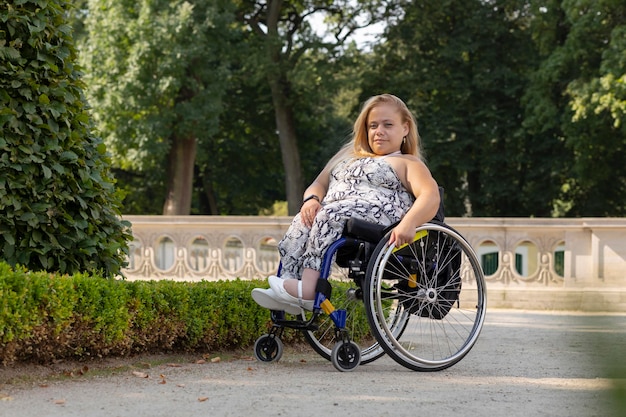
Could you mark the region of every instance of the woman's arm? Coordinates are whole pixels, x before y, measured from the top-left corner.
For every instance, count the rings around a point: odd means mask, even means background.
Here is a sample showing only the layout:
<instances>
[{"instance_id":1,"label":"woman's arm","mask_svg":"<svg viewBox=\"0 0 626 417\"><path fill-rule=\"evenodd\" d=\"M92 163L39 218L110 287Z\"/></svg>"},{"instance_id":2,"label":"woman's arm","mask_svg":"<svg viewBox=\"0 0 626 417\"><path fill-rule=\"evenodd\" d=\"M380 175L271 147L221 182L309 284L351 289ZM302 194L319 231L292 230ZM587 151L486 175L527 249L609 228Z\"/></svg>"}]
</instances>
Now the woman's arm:
<instances>
[{"instance_id":1,"label":"woman's arm","mask_svg":"<svg viewBox=\"0 0 626 417\"><path fill-rule=\"evenodd\" d=\"M413 240L415 235L415 229L419 226L429 221L436 215L440 202L439 188L431 173L423 162L411 159L404 159L406 162L404 175L406 187L414 196L415 200L412 206L402 219L398 225L393 229L389 240L389 244L393 244L398 247Z\"/></svg>"},{"instance_id":2,"label":"woman's arm","mask_svg":"<svg viewBox=\"0 0 626 417\"><path fill-rule=\"evenodd\" d=\"M321 208L321 202L327 193L330 180L330 172L326 167L305 191L303 195L303 204L300 210L301 220L306 226L310 228L317 213Z\"/></svg>"}]
</instances>

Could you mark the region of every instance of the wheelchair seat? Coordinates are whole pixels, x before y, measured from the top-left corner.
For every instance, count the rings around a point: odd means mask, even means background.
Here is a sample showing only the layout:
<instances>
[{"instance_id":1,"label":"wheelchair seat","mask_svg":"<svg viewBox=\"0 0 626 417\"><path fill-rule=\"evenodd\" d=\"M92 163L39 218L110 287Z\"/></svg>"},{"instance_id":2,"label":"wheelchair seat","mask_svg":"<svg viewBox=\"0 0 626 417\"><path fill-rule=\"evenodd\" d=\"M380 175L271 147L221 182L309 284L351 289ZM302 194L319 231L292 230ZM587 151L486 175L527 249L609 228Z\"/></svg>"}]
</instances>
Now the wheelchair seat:
<instances>
[{"instance_id":1,"label":"wheelchair seat","mask_svg":"<svg viewBox=\"0 0 626 417\"><path fill-rule=\"evenodd\" d=\"M344 228L343 236L362 240L373 243L378 243L383 238L389 227L389 226L382 225L355 218L349 218Z\"/></svg>"}]
</instances>

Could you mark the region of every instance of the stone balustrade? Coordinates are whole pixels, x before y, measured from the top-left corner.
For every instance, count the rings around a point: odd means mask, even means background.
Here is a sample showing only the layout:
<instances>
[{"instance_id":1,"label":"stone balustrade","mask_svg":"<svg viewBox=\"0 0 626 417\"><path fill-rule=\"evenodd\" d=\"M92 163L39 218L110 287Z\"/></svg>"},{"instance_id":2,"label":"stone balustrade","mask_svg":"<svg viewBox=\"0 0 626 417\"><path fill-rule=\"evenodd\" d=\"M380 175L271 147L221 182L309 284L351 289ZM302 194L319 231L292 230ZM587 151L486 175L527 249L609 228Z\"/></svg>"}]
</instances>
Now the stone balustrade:
<instances>
[{"instance_id":1,"label":"stone balustrade","mask_svg":"<svg viewBox=\"0 0 626 417\"><path fill-rule=\"evenodd\" d=\"M587 218L565 219L529 218L448 218L446 222L460 232L474 248L482 263L488 285L489 302L492 307L559 309L626 312L626 218ZM261 279L277 271L279 260L276 246L292 220L288 217L227 216L126 216L132 224L134 240L131 244L128 267L123 271L126 279L170 279L187 281L240 279Z\"/></svg>"}]
</instances>

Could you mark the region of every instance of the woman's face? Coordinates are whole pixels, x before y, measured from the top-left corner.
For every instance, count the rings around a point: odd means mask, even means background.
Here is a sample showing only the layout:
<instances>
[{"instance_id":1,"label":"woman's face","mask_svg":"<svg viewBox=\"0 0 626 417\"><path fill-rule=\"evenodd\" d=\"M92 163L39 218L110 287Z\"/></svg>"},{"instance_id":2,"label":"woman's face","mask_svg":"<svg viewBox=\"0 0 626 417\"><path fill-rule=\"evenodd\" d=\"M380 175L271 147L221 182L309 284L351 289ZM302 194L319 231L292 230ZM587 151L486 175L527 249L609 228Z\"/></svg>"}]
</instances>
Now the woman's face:
<instances>
[{"instance_id":1,"label":"woman's face","mask_svg":"<svg viewBox=\"0 0 626 417\"><path fill-rule=\"evenodd\" d=\"M386 155L400 150L403 139L408 133L408 123L403 123L399 112L394 105L388 104L380 104L371 109L368 116L367 121L368 143L373 152L377 155Z\"/></svg>"}]
</instances>

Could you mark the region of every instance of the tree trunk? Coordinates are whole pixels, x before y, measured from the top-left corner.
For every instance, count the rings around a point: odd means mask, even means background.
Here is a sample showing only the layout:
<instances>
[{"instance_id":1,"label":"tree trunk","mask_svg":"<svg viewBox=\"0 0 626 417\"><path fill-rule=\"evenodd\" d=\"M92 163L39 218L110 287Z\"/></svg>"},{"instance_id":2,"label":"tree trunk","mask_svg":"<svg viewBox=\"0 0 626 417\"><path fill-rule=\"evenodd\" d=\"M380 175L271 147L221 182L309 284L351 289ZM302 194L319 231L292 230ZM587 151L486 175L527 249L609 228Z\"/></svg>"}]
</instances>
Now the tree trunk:
<instances>
[{"instance_id":1,"label":"tree trunk","mask_svg":"<svg viewBox=\"0 0 626 417\"><path fill-rule=\"evenodd\" d=\"M209 172L205 171L204 175L202 177L202 184L203 192L201 196L203 204L208 210L204 211L211 215L217 215L219 214L217 201Z\"/></svg>"},{"instance_id":2,"label":"tree trunk","mask_svg":"<svg viewBox=\"0 0 626 417\"><path fill-rule=\"evenodd\" d=\"M174 137L172 145L168 157L168 186L167 195L163 209L163 215L189 215L191 210L191 206L193 186L193 177L196 154L197 143L195 138L178 138Z\"/></svg>"},{"instance_id":3,"label":"tree trunk","mask_svg":"<svg viewBox=\"0 0 626 417\"><path fill-rule=\"evenodd\" d=\"M300 209L302 202L302 196L304 189L300 158L297 143L297 138L291 109L287 104L287 100L281 87L280 81L276 80L270 80L277 130L281 151L282 160L285 172L285 184L289 215L295 215Z\"/></svg>"},{"instance_id":4,"label":"tree trunk","mask_svg":"<svg viewBox=\"0 0 626 417\"><path fill-rule=\"evenodd\" d=\"M292 109L289 102L289 82L287 78L285 66L287 63L281 53L282 44L278 30L278 23L283 0L275 0L268 3L266 51L268 60L270 65L267 77L270 86L275 115L276 124L285 174L286 195L289 215L295 215L301 207L304 188L300 158L297 143L297 138Z\"/></svg>"}]
</instances>

